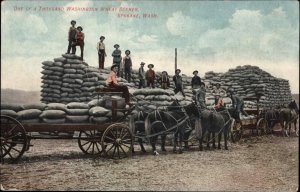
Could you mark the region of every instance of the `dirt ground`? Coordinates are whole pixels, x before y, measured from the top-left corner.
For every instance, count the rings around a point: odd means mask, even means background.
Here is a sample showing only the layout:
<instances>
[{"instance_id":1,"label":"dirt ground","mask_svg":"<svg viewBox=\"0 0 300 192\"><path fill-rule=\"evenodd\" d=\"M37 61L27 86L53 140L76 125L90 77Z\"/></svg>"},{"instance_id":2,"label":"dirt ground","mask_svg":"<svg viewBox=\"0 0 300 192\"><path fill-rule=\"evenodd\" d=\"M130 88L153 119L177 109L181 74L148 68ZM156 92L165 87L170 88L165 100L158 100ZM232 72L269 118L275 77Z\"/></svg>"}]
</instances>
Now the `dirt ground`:
<instances>
[{"instance_id":1,"label":"dirt ground","mask_svg":"<svg viewBox=\"0 0 300 192\"><path fill-rule=\"evenodd\" d=\"M144 155L139 152L130 158L118 160L99 158L94 159L83 154L78 147L76 140L32 140L33 147L25 153L18 164L1 164L1 184L4 189L33 190L125 190L134 191L132 190L194 191L297 191L299 184L299 156L299 138L294 136L289 138L275 135L266 135L261 137L252 137L243 139L238 143L229 143L229 150L224 150L223 145L221 150L214 149L199 151L196 146L182 154L173 154L171 146L167 148L168 152L155 156L151 155L149 145L146 149L150 152Z\"/></svg>"}]
</instances>

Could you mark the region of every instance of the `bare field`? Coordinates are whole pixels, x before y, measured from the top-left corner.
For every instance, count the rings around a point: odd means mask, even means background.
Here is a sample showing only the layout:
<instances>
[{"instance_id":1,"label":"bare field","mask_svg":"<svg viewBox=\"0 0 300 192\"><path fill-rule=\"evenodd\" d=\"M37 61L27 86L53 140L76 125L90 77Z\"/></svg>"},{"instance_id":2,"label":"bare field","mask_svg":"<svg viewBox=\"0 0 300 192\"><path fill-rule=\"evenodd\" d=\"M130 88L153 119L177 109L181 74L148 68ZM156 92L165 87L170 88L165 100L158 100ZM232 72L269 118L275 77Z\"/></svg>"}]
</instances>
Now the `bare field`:
<instances>
[{"instance_id":1,"label":"bare field","mask_svg":"<svg viewBox=\"0 0 300 192\"><path fill-rule=\"evenodd\" d=\"M297 191L299 174L299 158L298 137L285 137L270 135L259 137L254 137L243 139L238 143L229 143L229 150L207 149L201 152L196 146L182 154L173 154L171 146L167 148L168 152L155 156L151 155L149 145L147 148L148 154L143 154L139 151L130 158L119 160L114 160L102 158L92 158L85 155L80 151L76 140L32 140L33 147L25 153L18 164L1 164L1 184L4 189L34 190L135 190L194 191Z\"/></svg>"}]
</instances>

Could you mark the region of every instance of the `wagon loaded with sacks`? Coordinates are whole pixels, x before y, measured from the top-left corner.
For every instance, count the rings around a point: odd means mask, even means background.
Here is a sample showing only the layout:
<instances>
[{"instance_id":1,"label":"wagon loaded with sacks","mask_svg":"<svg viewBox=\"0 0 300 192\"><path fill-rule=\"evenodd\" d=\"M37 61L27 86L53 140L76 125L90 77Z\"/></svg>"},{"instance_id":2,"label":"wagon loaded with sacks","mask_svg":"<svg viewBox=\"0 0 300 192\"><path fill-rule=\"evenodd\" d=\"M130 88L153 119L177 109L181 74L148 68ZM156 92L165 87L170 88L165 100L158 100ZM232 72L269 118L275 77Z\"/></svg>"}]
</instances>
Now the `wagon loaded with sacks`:
<instances>
[{"instance_id":1,"label":"wagon loaded with sacks","mask_svg":"<svg viewBox=\"0 0 300 192\"><path fill-rule=\"evenodd\" d=\"M18 105L1 105L1 145L0 156L2 162L6 161L15 162L32 146L29 142L33 139L77 139L79 147L85 154L97 156L102 156L112 158L123 158L129 156L132 150L133 137L131 132L126 124L122 123L134 107L129 108L125 108L125 100L120 97L112 96L103 103L107 108L111 108L111 111L98 105L101 100L94 100L85 105L85 103L73 102L66 105L59 103L28 105L24 105L22 109L17 110ZM115 95L120 92L112 92L102 89L100 93L110 94ZM60 133L74 133L73 137L67 134Z\"/></svg>"},{"instance_id":2,"label":"wagon loaded with sacks","mask_svg":"<svg viewBox=\"0 0 300 192\"><path fill-rule=\"evenodd\" d=\"M245 133L246 131L251 132L251 135L254 135L259 136L267 132L267 122L263 114L264 109L261 109L259 103L260 97L259 95L256 97L252 97L244 98L245 101L256 101L257 105L256 103L257 108L255 109L250 109L244 110L250 115L246 116L240 115L240 117L239 118L235 118L233 125L230 132L231 134L231 138L233 142L239 141L242 137L246 135Z\"/></svg>"}]
</instances>

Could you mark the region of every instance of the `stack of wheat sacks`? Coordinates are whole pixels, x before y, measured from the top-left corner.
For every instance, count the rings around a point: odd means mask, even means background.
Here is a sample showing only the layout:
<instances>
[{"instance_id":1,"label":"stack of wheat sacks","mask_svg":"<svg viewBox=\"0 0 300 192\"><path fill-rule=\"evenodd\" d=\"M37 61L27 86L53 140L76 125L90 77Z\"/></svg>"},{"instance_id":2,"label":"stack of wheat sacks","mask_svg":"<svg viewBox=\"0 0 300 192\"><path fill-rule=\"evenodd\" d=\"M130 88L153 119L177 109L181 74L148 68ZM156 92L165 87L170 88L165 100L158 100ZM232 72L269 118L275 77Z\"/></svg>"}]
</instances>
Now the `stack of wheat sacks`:
<instances>
[{"instance_id":1,"label":"stack of wheat sacks","mask_svg":"<svg viewBox=\"0 0 300 192\"><path fill-rule=\"evenodd\" d=\"M88 64L80 60L78 56L69 54L64 54L59 58L55 58L54 61L46 61L42 62L43 66L42 76L42 80L41 101L44 103L51 103L53 102L66 104L72 102L88 102L92 100L95 96L95 88L102 88L106 85L105 81L110 70L106 69L100 71L99 69L94 67L88 66ZM123 79L119 78L119 81L126 81Z\"/></svg>"},{"instance_id":2,"label":"stack of wheat sacks","mask_svg":"<svg viewBox=\"0 0 300 192\"><path fill-rule=\"evenodd\" d=\"M255 66L247 65L244 66L239 66L234 69L229 69L229 71L225 73L215 73L211 71L205 74L205 80L210 83L208 84L213 86L217 83L220 83L222 88L227 89L232 88L236 94L246 99L245 106L247 108L252 108L256 107L256 101L247 101L247 98L254 97L257 95L261 95L259 102L259 105L266 108L279 106L288 104L292 98L289 84L288 80L286 80L274 77L268 73Z\"/></svg>"},{"instance_id":3,"label":"stack of wheat sacks","mask_svg":"<svg viewBox=\"0 0 300 192\"><path fill-rule=\"evenodd\" d=\"M54 61L47 61L43 62L41 100L43 103L22 105L23 104L1 104L1 114L3 114L18 118L21 122L59 123L101 123L110 121L112 115L111 108L111 98L107 96L100 96L98 101L94 88L106 86L105 81L110 70L109 68L100 71L96 68L88 66L88 64L79 60L79 56L64 54L59 58L55 58ZM259 102L264 107L286 104L292 99L288 80L276 78L255 66L246 65L231 69L225 73L215 73L212 71L206 73L202 79L205 83L207 87L206 102L207 106L212 106L214 102L214 97L211 92L216 83L220 83L223 89L232 88L235 93L245 98L249 97L253 97L257 94L262 95ZM124 79L118 77L118 81L122 81L130 87L130 90L137 100L137 110L149 110L170 105L175 98L179 100L181 105L186 105L190 103L193 95L191 87L191 78L183 74L183 80L184 90L186 97L182 97L181 93L174 95L174 83L172 79L173 74L170 74L170 89L162 90L156 80L156 89L144 88L146 89L137 89L138 83L138 70L133 70L131 83L127 83ZM245 108L256 108L256 101L245 101ZM124 108L124 102L120 97L114 96L118 101L118 108ZM225 104L231 105L231 101L228 97L224 97ZM116 116L120 117L125 114L118 112ZM161 73L157 71L157 80L159 79Z\"/></svg>"},{"instance_id":4,"label":"stack of wheat sacks","mask_svg":"<svg viewBox=\"0 0 300 192\"><path fill-rule=\"evenodd\" d=\"M1 114L10 116L17 119L23 123L53 123L57 124L68 123L101 123L110 122L112 116L111 107L111 103L109 100L99 99L100 100L94 99L87 103L79 102L72 102L67 104L59 103L52 103L46 104L42 103L30 104L7 104L1 103ZM117 117L123 116L124 114L118 111ZM121 103L117 105L119 108L123 108L124 104Z\"/></svg>"}]
</instances>

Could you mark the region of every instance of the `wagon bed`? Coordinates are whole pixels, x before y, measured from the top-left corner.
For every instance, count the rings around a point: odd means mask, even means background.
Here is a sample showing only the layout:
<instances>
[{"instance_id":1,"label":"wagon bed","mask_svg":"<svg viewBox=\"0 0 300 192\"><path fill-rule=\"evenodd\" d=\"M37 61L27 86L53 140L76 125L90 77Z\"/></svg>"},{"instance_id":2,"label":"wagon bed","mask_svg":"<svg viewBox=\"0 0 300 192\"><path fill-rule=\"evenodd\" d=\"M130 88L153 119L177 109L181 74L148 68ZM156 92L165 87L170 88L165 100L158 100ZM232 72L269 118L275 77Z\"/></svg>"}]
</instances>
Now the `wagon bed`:
<instances>
[{"instance_id":1,"label":"wagon bed","mask_svg":"<svg viewBox=\"0 0 300 192\"><path fill-rule=\"evenodd\" d=\"M128 109L117 109L117 100L112 99L112 117L110 123L97 123L93 124L83 123L72 124L68 123L60 124L38 123L21 123L16 119L5 115L1 115L1 134L0 136L1 148L0 152L1 162L8 160L11 162L16 162L30 146L30 139L77 139L78 141L79 148L86 154L97 156L103 156L113 158L123 158L131 155L133 144L133 136L128 126L124 123L124 119L131 113L134 108L134 106ZM32 134L35 132L48 132L52 133L59 132L74 132L80 134L69 137L55 134L41 135ZM112 90L108 89L104 90L96 90L97 95L104 94L108 95L121 94L118 92L111 92ZM117 118L117 113L119 110L125 114L121 118Z\"/></svg>"},{"instance_id":2,"label":"wagon bed","mask_svg":"<svg viewBox=\"0 0 300 192\"><path fill-rule=\"evenodd\" d=\"M244 135L245 130L251 130L251 133L257 135L255 136L259 136L266 132L267 124L265 119L262 115L262 111L264 110L259 108L259 101L260 97L258 96L259 97L244 98L244 100L253 101L257 101L257 108L255 109L245 109L245 110L248 114L252 114L249 117L245 118L235 119L234 125L232 127L231 134L231 138L233 142L235 142L241 139Z\"/></svg>"}]
</instances>

